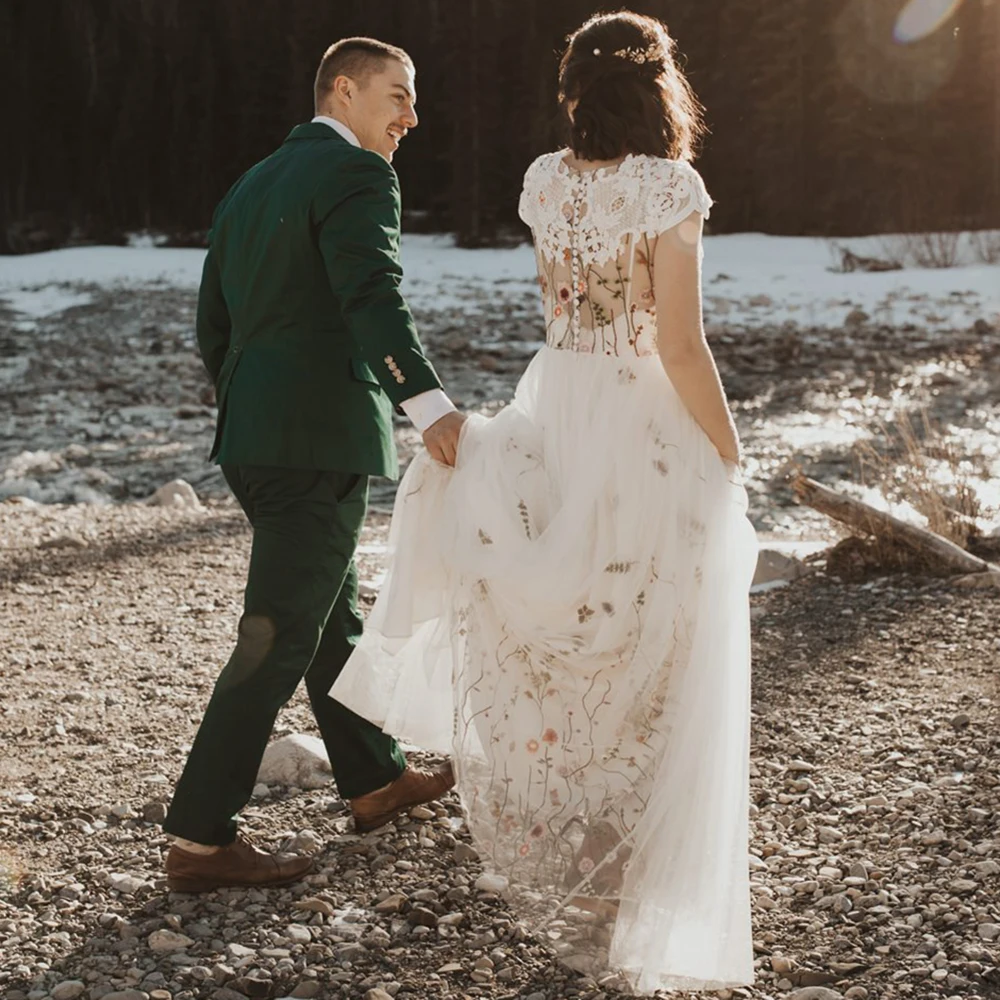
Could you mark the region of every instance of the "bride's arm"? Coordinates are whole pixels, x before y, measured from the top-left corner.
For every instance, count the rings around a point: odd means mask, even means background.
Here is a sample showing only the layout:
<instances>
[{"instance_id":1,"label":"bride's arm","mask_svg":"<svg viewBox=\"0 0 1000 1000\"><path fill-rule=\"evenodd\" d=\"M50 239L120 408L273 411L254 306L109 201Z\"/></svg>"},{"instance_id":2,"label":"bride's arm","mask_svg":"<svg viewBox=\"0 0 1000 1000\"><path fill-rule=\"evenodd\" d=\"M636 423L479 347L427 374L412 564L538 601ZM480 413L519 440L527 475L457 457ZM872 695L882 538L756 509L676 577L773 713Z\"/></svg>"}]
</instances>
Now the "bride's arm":
<instances>
[{"instance_id":1,"label":"bride's arm","mask_svg":"<svg viewBox=\"0 0 1000 1000\"><path fill-rule=\"evenodd\" d=\"M656 305L658 350L663 366L677 393L724 460L736 463L740 461L739 440L715 363L705 337L702 319L700 252L703 217L696 212L659 236L654 257L654 292Z\"/></svg>"}]
</instances>

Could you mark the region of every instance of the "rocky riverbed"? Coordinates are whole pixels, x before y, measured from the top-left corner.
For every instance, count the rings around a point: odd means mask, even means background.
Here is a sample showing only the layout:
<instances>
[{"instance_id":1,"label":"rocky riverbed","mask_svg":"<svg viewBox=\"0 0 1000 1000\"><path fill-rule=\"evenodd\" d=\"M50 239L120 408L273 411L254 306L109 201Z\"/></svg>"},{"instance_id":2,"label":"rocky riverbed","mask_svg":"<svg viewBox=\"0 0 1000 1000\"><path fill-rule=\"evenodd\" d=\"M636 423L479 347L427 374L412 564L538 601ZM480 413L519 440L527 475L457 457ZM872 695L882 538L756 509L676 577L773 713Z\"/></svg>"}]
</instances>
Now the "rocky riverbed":
<instances>
[{"instance_id":1,"label":"rocky riverbed","mask_svg":"<svg viewBox=\"0 0 1000 1000\"><path fill-rule=\"evenodd\" d=\"M175 1000L297 997L598 999L615 995L611 987L552 965L542 943L524 934L482 873L453 798L374 834L357 837L333 788L258 787L245 827L261 844L316 852L317 871L298 886L265 891L223 891L195 897L167 893L161 864L167 844L158 824L238 616L249 532L232 503L211 500L202 510L134 505L0 506L0 587L4 641L0 687L0 995L6 1000ZM792 586L754 597L751 865L757 978L754 987L717 994L755 1000L989 999L1000 995L1000 746L996 596L928 580L900 577L847 585L818 572ZM387 518L375 514L366 528L361 557L365 576L377 576ZM307 701L298 695L279 720L278 734L313 732Z\"/></svg>"},{"instance_id":2,"label":"rocky riverbed","mask_svg":"<svg viewBox=\"0 0 1000 1000\"><path fill-rule=\"evenodd\" d=\"M0 416L0 497L23 496L45 503L102 503L143 499L168 480L183 478L203 497L223 497L227 490L219 472L206 463L215 423L214 394L196 354L193 329L196 295L190 290L160 286L121 288L78 285L66 290L66 302L81 302L28 322L0 299L0 394L7 404ZM827 529L817 517L792 506L784 477L795 463L827 482L850 479L857 469L856 446L909 410L920 408L967 463L967 474L982 490L994 516L1000 506L995 480L1000 470L1000 331L983 318L963 329L879 326L855 309L837 329L782 325L738 326L710 320L709 334L744 440L752 519L759 530L793 535ZM422 337L450 393L461 406L489 413L506 402L538 343L541 328L536 294L514 283L490 302L481 302L482 289L473 286L450 308L416 310ZM415 432L401 419L396 431L404 461L420 442ZM394 484L376 480L372 495L375 506L391 506Z\"/></svg>"},{"instance_id":3,"label":"rocky riverbed","mask_svg":"<svg viewBox=\"0 0 1000 1000\"><path fill-rule=\"evenodd\" d=\"M245 521L205 458L214 425L214 397L193 351L193 293L170 287L119 289L96 286L67 289L68 308L28 324L10 309L0 316L0 636L0 996L5 1000L223 1000L296 998L596 1000L617 995L612 986L553 965L544 946L516 924L480 868L453 798L364 838L356 836L333 787L259 786L244 823L260 844L315 852L317 872L292 888L186 896L167 893L161 866L166 843L158 825L221 662L228 656L239 611L249 538ZM724 1000L993 1000L1000 995L1000 657L996 591L968 591L932 579L898 576L848 583L826 574L822 561L791 586L755 595L751 844L756 980L752 987L716 994ZM830 537L828 524L791 503L783 476L794 463L827 482L851 479L858 441L906 407L924 406L988 503L997 454L1000 333L985 321L960 329L889 329L857 315L842 328L711 326L710 334L746 445L752 519L763 534ZM424 339L456 401L486 412L504 404L536 343L538 324L534 296L513 286L499 307L420 311ZM379 483L359 559L369 601L382 572L392 484ZM162 507L139 502L178 476L191 483L202 503ZM277 735L314 732L306 699L298 695L280 717ZM413 453L417 436L402 423L397 430L403 455Z\"/></svg>"}]
</instances>

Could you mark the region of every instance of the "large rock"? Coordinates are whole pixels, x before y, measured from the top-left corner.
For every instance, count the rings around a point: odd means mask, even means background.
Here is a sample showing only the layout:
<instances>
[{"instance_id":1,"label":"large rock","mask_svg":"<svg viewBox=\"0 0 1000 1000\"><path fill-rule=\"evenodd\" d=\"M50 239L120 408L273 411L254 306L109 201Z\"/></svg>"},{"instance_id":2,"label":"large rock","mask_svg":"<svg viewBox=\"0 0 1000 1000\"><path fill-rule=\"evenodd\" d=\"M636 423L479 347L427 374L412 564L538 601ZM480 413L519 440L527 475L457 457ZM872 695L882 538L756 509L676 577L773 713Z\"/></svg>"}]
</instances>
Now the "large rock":
<instances>
[{"instance_id":1,"label":"large rock","mask_svg":"<svg viewBox=\"0 0 1000 1000\"><path fill-rule=\"evenodd\" d=\"M167 954L182 951L194 943L193 939L182 934L166 929L161 929L153 932L148 939L149 946L155 953Z\"/></svg>"},{"instance_id":2,"label":"large rock","mask_svg":"<svg viewBox=\"0 0 1000 1000\"><path fill-rule=\"evenodd\" d=\"M165 484L155 491L146 502L155 506L177 507L196 510L202 509L202 505L193 487L183 479L176 479Z\"/></svg>"},{"instance_id":3,"label":"large rock","mask_svg":"<svg viewBox=\"0 0 1000 1000\"><path fill-rule=\"evenodd\" d=\"M325 786L332 779L332 770L322 739L302 734L293 734L274 741L266 749L257 778L259 783L305 789L315 789Z\"/></svg>"},{"instance_id":4,"label":"large rock","mask_svg":"<svg viewBox=\"0 0 1000 1000\"><path fill-rule=\"evenodd\" d=\"M478 877L475 883L475 890L480 891L498 893L502 893L506 891L508 886L508 880L503 876L489 873L485 873Z\"/></svg>"},{"instance_id":5,"label":"large rock","mask_svg":"<svg viewBox=\"0 0 1000 1000\"><path fill-rule=\"evenodd\" d=\"M322 991L322 984L317 980L303 980L294 988L290 996L294 1000L314 1000Z\"/></svg>"},{"instance_id":6,"label":"large rock","mask_svg":"<svg viewBox=\"0 0 1000 1000\"><path fill-rule=\"evenodd\" d=\"M85 989L85 984L80 980L69 980L60 983L52 989L51 994L52 1000L75 1000L82 995Z\"/></svg>"},{"instance_id":7,"label":"large rock","mask_svg":"<svg viewBox=\"0 0 1000 1000\"><path fill-rule=\"evenodd\" d=\"M779 582L792 582L809 572L807 566L797 557L774 548L760 548L752 585L757 586Z\"/></svg>"},{"instance_id":8,"label":"large rock","mask_svg":"<svg viewBox=\"0 0 1000 1000\"><path fill-rule=\"evenodd\" d=\"M811 986L796 990L786 996L786 1000L842 1000L842 994L835 990L820 986Z\"/></svg>"},{"instance_id":9,"label":"large rock","mask_svg":"<svg viewBox=\"0 0 1000 1000\"><path fill-rule=\"evenodd\" d=\"M273 986L271 980L259 974L237 977L231 983L231 991L238 995L252 998L266 998L272 996Z\"/></svg>"},{"instance_id":10,"label":"large rock","mask_svg":"<svg viewBox=\"0 0 1000 1000\"><path fill-rule=\"evenodd\" d=\"M282 844L282 853L309 854L314 854L321 850L323 843L315 832L308 830L302 830Z\"/></svg>"},{"instance_id":11,"label":"large rock","mask_svg":"<svg viewBox=\"0 0 1000 1000\"><path fill-rule=\"evenodd\" d=\"M145 884L143 880L135 876L130 875L126 873L111 873L109 876L109 884L112 889L126 895L134 895Z\"/></svg>"}]
</instances>

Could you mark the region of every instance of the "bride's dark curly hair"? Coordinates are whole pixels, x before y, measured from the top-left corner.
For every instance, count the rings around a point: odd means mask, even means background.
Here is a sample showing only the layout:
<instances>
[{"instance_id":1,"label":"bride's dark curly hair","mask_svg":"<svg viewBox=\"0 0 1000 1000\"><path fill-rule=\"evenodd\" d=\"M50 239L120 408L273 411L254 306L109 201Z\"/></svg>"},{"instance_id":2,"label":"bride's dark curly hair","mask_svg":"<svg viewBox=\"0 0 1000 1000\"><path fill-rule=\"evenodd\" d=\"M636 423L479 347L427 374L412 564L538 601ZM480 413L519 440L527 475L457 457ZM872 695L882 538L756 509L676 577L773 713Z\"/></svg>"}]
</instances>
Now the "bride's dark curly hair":
<instances>
[{"instance_id":1,"label":"bride's dark curly hair","mask_svg":"<svg viewBox=\"0 0 1000 1000\"><path fill-rule=\"evenodd\" d=\"M593 16L568 38L568 47L561 60L559 70L559 99L568 114L571 150L577 157L587 160L611 160L627 154L646 154L678 160L691 160L704 129L701 106L675 59L675 43L664 24L655 18L628 11Z\"/></svg>"}]
</instances>

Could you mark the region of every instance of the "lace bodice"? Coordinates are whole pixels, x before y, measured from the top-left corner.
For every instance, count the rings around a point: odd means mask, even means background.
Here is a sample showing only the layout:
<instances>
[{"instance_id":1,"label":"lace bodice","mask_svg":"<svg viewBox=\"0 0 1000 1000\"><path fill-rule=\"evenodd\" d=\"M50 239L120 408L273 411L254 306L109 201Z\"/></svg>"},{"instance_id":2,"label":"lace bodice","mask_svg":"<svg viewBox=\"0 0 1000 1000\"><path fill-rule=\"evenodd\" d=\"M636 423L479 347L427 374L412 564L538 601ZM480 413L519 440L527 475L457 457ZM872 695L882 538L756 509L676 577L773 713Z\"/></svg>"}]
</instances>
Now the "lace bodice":
<instances>
[{"instance_id":1,"label":"lace bodice","mask_svg":"<svg viewBox=\"0 0 1000 1000\"><path fill-rule=\"evenodd\" d=\"M648 355L656 352L656 317L653 262L657 239L696 211L707 218L712 203L698 172L689 163L644 155L629 155L617 166L583 172L565 163L565 149L540 156L526 171L518 215L532 229L546 322L546 344L551 347L618 357Z\"/></svg>"}]
</instances>

